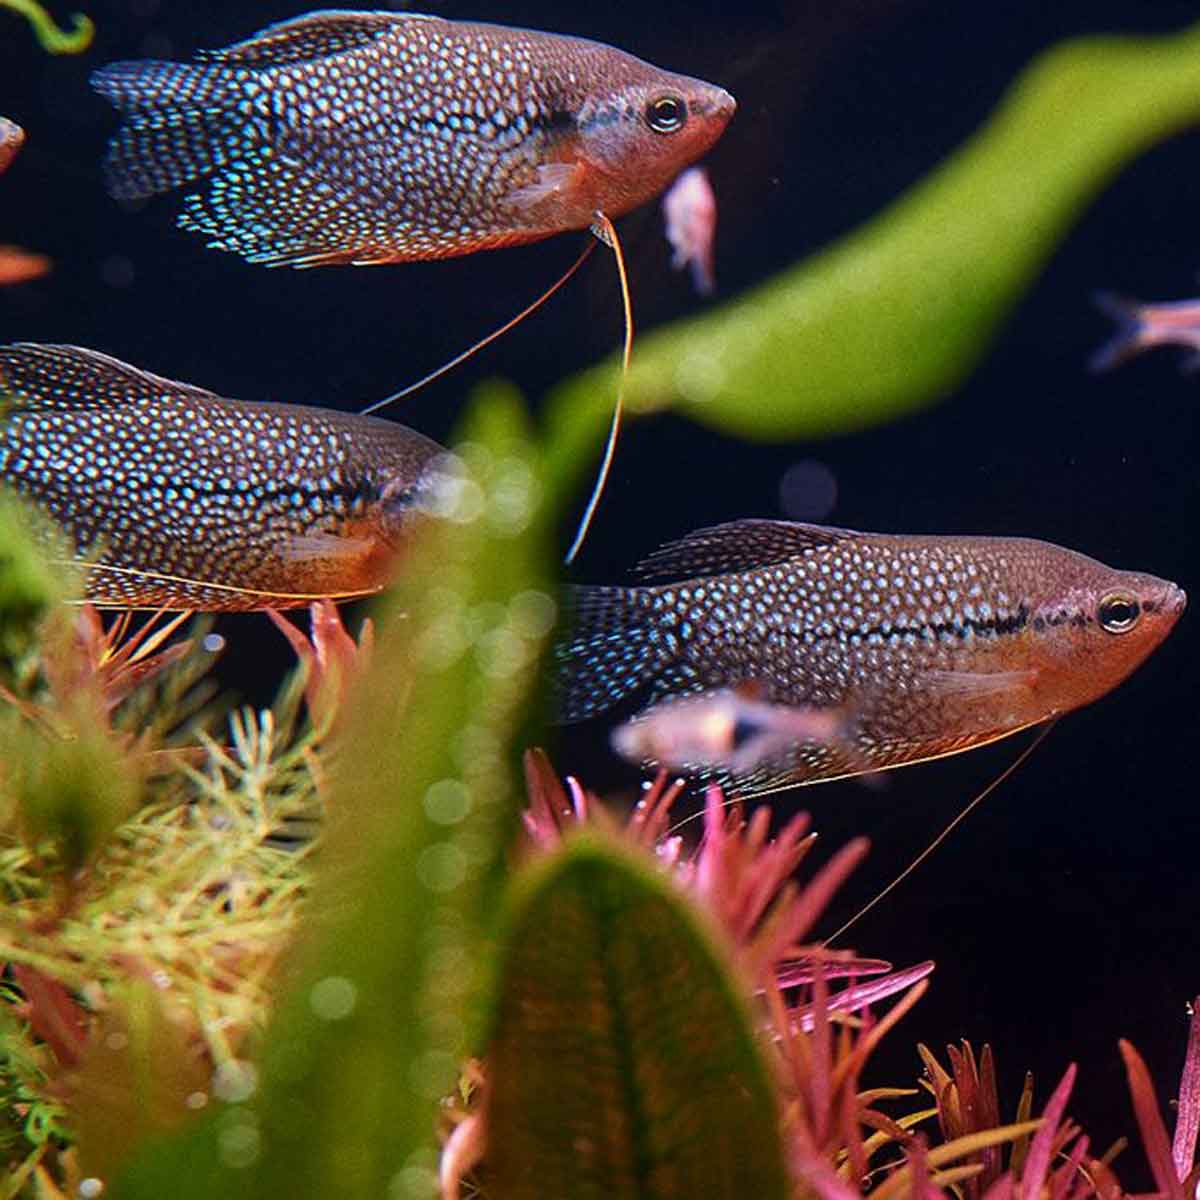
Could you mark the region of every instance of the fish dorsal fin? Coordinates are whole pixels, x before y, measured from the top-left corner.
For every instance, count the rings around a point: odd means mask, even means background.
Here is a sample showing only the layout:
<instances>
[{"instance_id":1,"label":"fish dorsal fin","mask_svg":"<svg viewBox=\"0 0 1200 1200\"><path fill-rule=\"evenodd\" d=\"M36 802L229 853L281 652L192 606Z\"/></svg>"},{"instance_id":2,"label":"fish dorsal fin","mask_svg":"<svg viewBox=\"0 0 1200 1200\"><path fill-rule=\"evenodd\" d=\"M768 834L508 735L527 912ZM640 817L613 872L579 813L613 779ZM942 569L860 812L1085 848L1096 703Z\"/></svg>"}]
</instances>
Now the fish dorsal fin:
<instances>
[{"instance_id":1,"label":"fish dorsal fin","mask_svg":"<svg viewBox=\"0 0 1200 1200\"><path fill-rule=\"evenodd\" d=\"M215 395L202 389L156 376L100 353L74 346L18 343L0 348L0 392L27 407L69 409L94 408L109 405L169 397L214 400Z\"/></svg>"},{"instance_id":2,"label":"fish dorsal fin","mask_svg":"<svg viewBox=\"0 0 1200 1200\"><path fill-rule=\"evenodd\" d=\"M856 536L848 530L769 519L748 519L697 530L678 541L662 546L638 564L637 573L645 580L667 580L741 572L774 565Z\"/></svg>"},{"instance_id":3,"label":"fish dorsal fin","mask_svg":"<svg viewBox=\"0 0 1200 1200\"><path fill-rule=\"evenodd\" d=\"M358 12L334 10L322 10L268 26L251 37L223 49L204 51L198 56L205 62L262 67L274 67L300 63L362 47L404 22L414 19L427 19L418 14L390 12Z\"/></svg>"}]
</instances>

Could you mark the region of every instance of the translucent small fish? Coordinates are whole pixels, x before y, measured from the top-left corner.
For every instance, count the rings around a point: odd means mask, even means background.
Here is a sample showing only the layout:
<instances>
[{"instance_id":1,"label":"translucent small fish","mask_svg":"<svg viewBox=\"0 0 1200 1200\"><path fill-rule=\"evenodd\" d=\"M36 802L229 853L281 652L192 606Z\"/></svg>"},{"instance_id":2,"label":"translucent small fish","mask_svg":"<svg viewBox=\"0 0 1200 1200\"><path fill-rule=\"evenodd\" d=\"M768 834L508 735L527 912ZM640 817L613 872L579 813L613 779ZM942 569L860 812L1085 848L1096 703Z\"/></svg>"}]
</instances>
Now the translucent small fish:
<instances>
[{"instance_id":1,"label":"translucent small fish","mask_svg":"<svg viewBox=\"0 0 1200 1200\"><path fill-rule=\"evenodd\" d=\"M25 497L64 530L80 563L87 563L86 598L101 607L240 611L297 607L322 598L343 599L378 591L391 577L409 525L442 479L443 449L417 432L383 420L309 407L230 400L191 386L160 378L98 353L70 346L0 346L0 481Z\"/></svg>"},{"instance_id":2,"label":"translucent small fish","mask_svg":"<svg viewBox=\"0 0 1200 1200\"><path fill-rule=\"evenodd\" d=\"M842 709L772 704L761 699L762 689L750 683L662 701L612 731L612 746L621 756L634 763L655 766L682 773L718 774L735 779L754 776L788 761L806 744L821 746L850 745L850 722Z\"/></svg>"},{"instance_id":3,"label":"translucent small fish","mask_svg":"<svg viewBox=\"0 0 1200 1200\"><path fill-rule=\"evenodd\" d=\"M210 245L268 265L368 264L439 258L524 242L590 226L597 211L616 217L651 199L719 137L734 112L734 99L719 87L657 68L615 48L580 38L407 13L322 11L268 27L246 41L201 55L195 64L143 61L115 63L95 73L92 84L124 113L127 122L114 139L107 166L110 189L120 199L137 199L201 180L206 187L187 196L179 224L208 238Z\"/></svg>"},{"instance_id":4,"label":"translucent small fish","mask_svg":"<svg viewBox=\"0 0 1200 1200\"><path fill-rule=\"evenodd\" d=\"M876 771L968 750L1099 699L1129 675L1169 633L1187 604L1179 586L1146 574L1115 570L1076 552L1032 539L871 534L781 521L746 520L699 531L659 551L641 565L644 578L679 582L578 589L574 595L575 627L558 649L560 714L567 721L586 719L626 700L656 701L755 681L768 704L852 712L850 747L815 740L801 744L788 762L756 771L750 784L763 789Z\"/></svg>"},{"instance_id":5,"label":"translucent small fish","mask_svg":"<svg viewBox=\"0 0 1200 1200\"><path fill-rule=\"evenodd\" d=\"M1200 371L1200 299L1158 303L1146 303L1109 293L1100 293L1095 296L1096 304L1118 324L1114 336L1092 356L1089 365L1095 371L1106 370L1120 365L1148 349L1159 346L1178 345L1192 350L1182 364L1184 372Z\"/></svg>"},{"instance_id":6,"label":"translucent small fish","mask_svg":"<svg viewBox=\"0 0 1200 1200\"><path fill-rule=\"evenodd\" d=\"M695 291L704 297L715 291L714 247L717 218L716 199L706 171L700 167L692 167L682 173L666 194L662 202L668 241L673 250L672 266L677 270L689 267Z\"/></svg>"}]
</instances>

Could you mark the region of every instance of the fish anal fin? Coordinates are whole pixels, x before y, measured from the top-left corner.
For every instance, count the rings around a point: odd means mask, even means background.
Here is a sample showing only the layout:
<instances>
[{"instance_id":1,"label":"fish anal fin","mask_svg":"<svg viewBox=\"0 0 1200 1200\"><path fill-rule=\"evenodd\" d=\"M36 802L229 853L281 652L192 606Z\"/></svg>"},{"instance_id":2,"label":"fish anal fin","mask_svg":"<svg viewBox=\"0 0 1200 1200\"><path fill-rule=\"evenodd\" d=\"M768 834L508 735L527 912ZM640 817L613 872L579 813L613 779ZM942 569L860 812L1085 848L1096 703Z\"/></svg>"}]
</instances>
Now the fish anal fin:
<instances>
[{"instance_id":1,"label":"fish anal fin","mask_svg":"<svg viewBox=\"0 0 1200 1200\"><path fill-rule=\"evenodd\" d=\"M381 35L412 19L429 19L418 14L321 10L268 26L249 38L222 49L201 52L197 57L206 62L261 67L285 66L355 49L369 44Z\"/></svg>"},{"instance_id":2,"label":"fish anal fin","mask_svg":"<svg viewBox=\"0 0 1200 1200\"><path fill-rule=\"evenodd\" d=\"M733 573L771 566L857 536L849 530L768 519L749 519L697 530L684 538L661 547L638 564L637 573L644 580L666 580Z\"/></svg>"},{"instance_id":3,"label":"fish anal fin","mask_svg":"<svg viewBox=\"0 0 1200 1200\"><path fill-rule=\"evenodd\" d=\"M52 409L77 409L171 397L213 400L215 395L202 389L156 376L103 354L75 346L18 343L0 348L0 390L22 402L22 406Z\"/></svg>"}]
</instances>

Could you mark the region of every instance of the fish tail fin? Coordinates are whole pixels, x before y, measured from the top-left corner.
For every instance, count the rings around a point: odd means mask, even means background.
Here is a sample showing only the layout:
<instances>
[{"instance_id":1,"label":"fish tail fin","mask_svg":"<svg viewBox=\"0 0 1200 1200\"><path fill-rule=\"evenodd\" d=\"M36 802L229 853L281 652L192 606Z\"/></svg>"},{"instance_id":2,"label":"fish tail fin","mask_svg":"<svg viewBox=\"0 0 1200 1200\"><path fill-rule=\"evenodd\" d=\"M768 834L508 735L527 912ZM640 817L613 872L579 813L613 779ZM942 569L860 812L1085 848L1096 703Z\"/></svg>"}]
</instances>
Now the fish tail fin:
<instances>
[{"instance_id":1,"label":"fish tail fin","mask_svg":"<svg viewBox=\"0 0 1200 1200\"><path fill-rule=\"evenodd\" d=\"M570 595L569 633L556 648L557 719L567 723L584 720L611 708L639 688L660 677L678 653L675 639L661 630L661 618L647 602L647 589L615 587L589 587L573 589Z\"/></svg>"},{"instance_id":2,"label":"fish tail fin","mask_svg":"<svg viewBox=\"0 0 1200 1200\"><path fill-rule=\"evenodd\" d=\"M104 170L108 190L119 200L143 199L207 176L243 155L249 147L245 118L237 112L237 71L213 64L186 64L150 60L113 63L93 73L91 83L126 119L112 139Z\"/></svg>"},{"instance_id":3,"label":"fish tail fin","mask_svg":"<svg viewBox=\"0 0 1200 1200\"><path fill-rule=\"evenodd\" d=\"M254 110L257 68L244 64L215 61L187 64L159 61L133 61L114 63L92 74L92 87L113 103L126 119L112 139L105 165L106 184L118 200L141 200L189 183L203 182L206 186L185 196L179 226L207 237L211 248L225 250L261 264L302 266L357 260L340 246L337 231L346 222L345 201L294 154L281 152L266 118Z\"/></svg>"},{"instance_id":4,"label":"fish tail fin","mask_svg":"<svg viewBox=\"0 0 1200 1200\"><path fill-rule=\"evenodd\" d=\"M1100 310L1115 321L1116 327L1112 338L1090 357L1089 369L1096 372L1106 371L1122 364L1136 355L1144 346L1145 323L1142 313L1143 307L1139 301L1111 292L1103 291L1093 294L1093 301Z\"/></svg>"}]
</instances>

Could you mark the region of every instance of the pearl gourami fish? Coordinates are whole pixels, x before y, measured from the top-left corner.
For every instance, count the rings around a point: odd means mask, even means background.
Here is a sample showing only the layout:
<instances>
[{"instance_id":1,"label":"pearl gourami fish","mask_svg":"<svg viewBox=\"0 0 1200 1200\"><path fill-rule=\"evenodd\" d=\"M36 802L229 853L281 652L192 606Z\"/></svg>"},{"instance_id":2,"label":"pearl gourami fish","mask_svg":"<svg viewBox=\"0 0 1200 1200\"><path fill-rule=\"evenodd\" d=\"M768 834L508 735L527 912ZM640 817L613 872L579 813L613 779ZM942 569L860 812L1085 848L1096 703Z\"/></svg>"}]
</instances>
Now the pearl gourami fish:
<instances>
[{"instance_id":1,"label":"pearl gourami fish","mask_svg":"<svg viewBox=\"0 0 1200 1200\"><path fill-rule=\"evenodd\" d=\"M110 189L118 199L138 199L200 181L205 188L186 196L180 225L208 237L210 245L268 265L370 264L441 258L541 239L566 230L589 228L597 211L614 218L650 200L720 137L736 105L722 88L658 68L612 47L580 38L407 13L324 11L276 24L229 48L202 53L194 63L118 61L93 74L93 84L127 119L113 142L106 167Z\"/></svg>"},{"instance_id":2,"label":"pearl gourami fish","mask_svg":"<svg viewBox=\"0 0 1200 1200\"><path fill-rule=\"evenodd\" d=\"M405 535L446 452L419 433L384 420L311 407L230 400L195 387L160 378L106 356L76 347L20 345L0 347L0 481L30 501L64 531L79 561L87 565L85 597L100 607L242 611L296 607L321 598L343 599L375 592L388 582Z\"/></svg>"},{"instance_id":3,"label":"pearl gourami fish","mask_svg":"<svg viewBox=\"0 0 1200 1200\"><path fill-rule=\"evenodd\" d=\"M1096 700L1126 679L1168 634L1187 604L1182 588L1149 575L1115 570L1079 553L1025 538L886 535L767 520L747 520L702 530L653 554L641 567L647 580L678 579L635 587L584 587L574 595L575 628L558 648L561 717L568 722L589 718L626 699L650 701L754 681L768 703L850 713L849 746L813 740L797 746L791 761L750 773L745 783L763 789L824 780L933 759L982 745Z\"/></svg>"}]
</instances>

